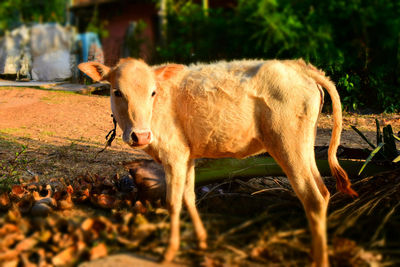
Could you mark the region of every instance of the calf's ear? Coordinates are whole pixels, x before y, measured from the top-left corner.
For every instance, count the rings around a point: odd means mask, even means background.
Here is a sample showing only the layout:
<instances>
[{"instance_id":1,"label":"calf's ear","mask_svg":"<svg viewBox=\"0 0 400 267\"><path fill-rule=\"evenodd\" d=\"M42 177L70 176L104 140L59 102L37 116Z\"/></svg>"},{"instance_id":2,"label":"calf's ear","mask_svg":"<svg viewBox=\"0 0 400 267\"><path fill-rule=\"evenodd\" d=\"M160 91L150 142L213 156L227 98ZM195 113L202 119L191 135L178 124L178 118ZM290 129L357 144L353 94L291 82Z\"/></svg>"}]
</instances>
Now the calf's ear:
<instances>
[{"instance_id":1,"label":"calf's ear","mask_svg":"<svg viewBox=\"0 0 400 267\"><path fill-rule=\"evenodd\" d=\"M80 63L78 66L78 68L92 79L92 80L97 82L98 81L104 80L104 77L109 73L110 69L110 68L100 63L94 62L83 62L85 63Z\"/></svg>"},{"instance_id":2,"label":"calf's ear","mask_svg":"<svg viewBox=\"0 0 400 267\"><path fill-rule=\"evenodd\" d=\"M176 75L182 70L186 67L184 65L176 64L170 64L156 69L154 70L157 80L158 80L162 81L167 80Z\"/></svg>"}]
</instances>

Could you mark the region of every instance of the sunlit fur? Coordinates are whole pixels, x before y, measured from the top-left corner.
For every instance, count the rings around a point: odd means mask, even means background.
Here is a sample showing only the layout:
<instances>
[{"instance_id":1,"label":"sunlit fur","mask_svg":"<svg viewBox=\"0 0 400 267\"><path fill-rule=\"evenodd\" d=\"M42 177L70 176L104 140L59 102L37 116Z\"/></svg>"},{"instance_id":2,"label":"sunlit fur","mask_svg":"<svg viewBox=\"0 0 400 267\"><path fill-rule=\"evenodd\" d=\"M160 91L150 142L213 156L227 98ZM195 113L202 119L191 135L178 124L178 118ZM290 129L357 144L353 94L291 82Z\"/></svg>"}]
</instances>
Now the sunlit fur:
<instances>
[{"instance_id":1,"label":"sunlit fur","mask_svg":"<svg viewBox=\"0 0 400 267\"><path fill-rule=\"evenodd\" d=\"M130 135L132 130L150 128L153 135L152 142L143 149L156 160L162 163L166 172L167 200L171 217L171 233L168 247L164 255L166 262L173 259L179 247L179 216L183 201L192 217L200 248L206 248L206 233L195 206L194 183L194 159L204 157L214 158L227 157L241 158L267 151L275 158L287 175L297 195L304 206L312 234L312 247L314 263L318 266L328 266L326 227L326 212L329 199L329 193L322 180L315 162L314 149L317 121L323 101L323 86L332 98L334 124L328 156L332 174L338 179L338 189L352 195L357 195L351 188L346 172L339 166L336 156L342 125L342 116L339 96L333 83L319 70L301 60L278 61L246 60L209 64L198 64L187 67L173 64L151 68L144 63L133 59L126 59L107 72L107 67L97 63L84 63L79 66L91 77L98 77L100 68L102 79L108 80L114 88L119 88L124 94L123 100L111 95L112 109L123 132L123 140L130 144ZM157 93L153 101L150 96L155 84Z\"/></svg>"}]
</instances>

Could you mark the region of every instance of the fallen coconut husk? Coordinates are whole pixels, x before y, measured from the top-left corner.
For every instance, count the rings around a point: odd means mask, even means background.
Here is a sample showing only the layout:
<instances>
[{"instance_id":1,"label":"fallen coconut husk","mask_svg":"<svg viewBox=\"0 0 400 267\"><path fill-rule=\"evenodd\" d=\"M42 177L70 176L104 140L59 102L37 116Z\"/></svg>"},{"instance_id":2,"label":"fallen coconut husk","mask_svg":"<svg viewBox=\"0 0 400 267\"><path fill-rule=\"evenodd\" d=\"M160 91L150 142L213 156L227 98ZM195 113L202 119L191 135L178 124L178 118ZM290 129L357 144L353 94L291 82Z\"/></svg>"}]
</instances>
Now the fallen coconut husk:
<instances>
[{"instance_id":1,"label":"fallen coconut husk","mask_svg":"<svg viewBox=\"0 0 400 267\"><path fill-rule=\"evenodd\" d=\"M0 210L8 210L11 206L11 201L8 194L5 192L0 194Z\"/></svg>"},{"instance_id":2,"label":"fallen coconut husk","mask_svg":"<svg viewBox=\"0 0 400 267\"><path fill-rule=\"evenodd\" d=\"M126 250L149 254L161 257L168 239L168 217L167 212L137 201L138 187L131 186L134 180L128 176L105 177L89 175L79 181L55 183L50 188L45 184L21 184L19 189L25 192L23 199L9 198L10 192L5 194L10 200L7 213L0 217L0 238L2 242L0 254L10 264L28 265L49 264L73 265L80 262ZM200 186L196 190L199 208L209 234L209 252L199 252L195 247L193 227L188 216L184 212L182 218L182 253L179 259L189 264L224 263L231 265L248 265L261 264L281 266L305 266L311 263L309 247L310 237L303 209L285 177L261 177L249 179L236 177L232 180ZM398 261L399 219L399 195L400 174L398 170L362 179L354 183L355 190L360 194L359 198L353 199L335 191L335 181L331 178L324 179L328 187L333 194L329 208L329 220L330 259L333 266L366 266L370 264L383 265ZM32 217L35 205L46 205L47 212ZM67 209L61 208L60 203L64 200L72 201L75 205ZM22 244L27 239L24 251L14 252L18 244ZM29 245L32 239L36 240L34 246Z\"/></svg>"},{"instance_id":3,"label":"fallen coconut husk","mask_svg":"<svg viewBox=\"0 0 400 267\"><path fill-rule=\"evenodd\" d=\"M27 194L24 198L17 202L16 205L17 206L19 211L23 214L28 214L31 210L32 206L33 206L35 201L33 195L31 194Z\"/></svg>"},{"instance_id":4,"label":"fallen coconut husk","mask_svg":"<svg viewBox=\"0 0 400 267\"><path fill-rule=\"evenodd\" d=\"M54 193L53 198L56 202L56 205L58 209L63 210L70 209L73 207L72 196L73 190L71 186L70 186L65 189L59 189Z\"/></svg>"},{"instance_id":5,"label":"fallen coconut husk","mask_svg":"<svg viewBox=\"0 0 400 267\"><path fill-rule=\"evenodd\" d=\"M138 161L135 161L123 164L133 178L133 184L137 189L137 197L143 204L147 201L154 203L160 200L162 204L165 203L166 195L166 190L165 173L162 165L155 162L151 160L142 160ZM121 186L121 188L125 188L126 184Z\"/></svg>"},{"instance_id":6,"label":"fallen coconut husk","mask_svg":"<svg viewBox=\"0 0 400 267\"><path fill-rule=\"evenodd\" d=\"M32 207L30 211L30 214L33 216L38 216L43 217L47 216L51 211L52 213L52 208L48 205L44 203L35 203Z\"/></svg>"},{"instance_id":7,"label":"fallen coconut husk","mask_svg":"<svg viewBox=\"0 0 400 267\"><path fill-rule=\"evenodd\" d=\"M19 200L23 198L26 194L27 191L26 190L22 185L13 185L10 194L10 198L14 200Z\"/></svg>"}]
</instances>

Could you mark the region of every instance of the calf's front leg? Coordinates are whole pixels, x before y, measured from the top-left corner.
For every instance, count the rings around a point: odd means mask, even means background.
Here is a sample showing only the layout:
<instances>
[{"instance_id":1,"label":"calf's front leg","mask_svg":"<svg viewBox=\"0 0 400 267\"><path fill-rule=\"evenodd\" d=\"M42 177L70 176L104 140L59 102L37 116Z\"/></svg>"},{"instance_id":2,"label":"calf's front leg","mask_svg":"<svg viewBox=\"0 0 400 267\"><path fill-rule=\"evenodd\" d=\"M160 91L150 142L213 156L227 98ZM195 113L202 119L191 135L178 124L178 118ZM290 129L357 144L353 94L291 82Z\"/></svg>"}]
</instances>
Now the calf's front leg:
<instances>
[{"instance_id":1,"label":"calf's front leg","mask_svg":"<svg viewBox=\"0 0 400 267\"><path fill-rule=\"evenodd\" d=\"M194 190L195 174L195 164L194 160L190 160L188 164L188 168L185 186L184 191L183 199L191 218L193 223L195 232L198 240L198 245L199 249L207 249L207 244L206 240L207 238L207 234L200 217L195 204L195 194Z\"/></svg>"},{"instance_id":2,"label":"calf's front leg","mask_svg":"<svg viewBox=\"0 0 400 267\"><path fill-rule=\"evenodd\" d=\"M170 215L170 234L169 243L164 255L163 261L168 262L172 261L176 254L179 249L180 241L180 214L182 206L182 202L184 190L184 187L187 175L187 162L174 162L174 164L164 164L164 166L166 177L166 199L168 208Z\"/></svg>"}]
</instances>

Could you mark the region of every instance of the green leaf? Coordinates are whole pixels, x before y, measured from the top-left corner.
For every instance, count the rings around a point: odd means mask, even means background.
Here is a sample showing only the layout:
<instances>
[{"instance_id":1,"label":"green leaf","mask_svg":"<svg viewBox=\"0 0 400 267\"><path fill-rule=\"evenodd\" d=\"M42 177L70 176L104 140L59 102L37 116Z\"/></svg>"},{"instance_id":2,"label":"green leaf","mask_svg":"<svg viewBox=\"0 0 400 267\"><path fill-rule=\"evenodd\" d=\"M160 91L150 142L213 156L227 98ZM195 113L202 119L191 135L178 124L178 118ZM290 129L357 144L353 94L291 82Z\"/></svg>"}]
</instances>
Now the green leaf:
<instances>
[{"instance_id":1,"label":"green leaf","mask_svg":"<svg viewBox=\"0 0 400 267\"><path fill-rule=\"evenodd\" d=\"M367 165L372 159L379 151L385 144L386 143L380 143L370 154L364 163L359 172L358 174L359 176Z\"/></svg>"},{"instance_id":2,"label":"green leaf","mask_svg":"<svg viewBox=\"0 0 400 267\"><path fill-rule=\"evenodd\" d=\"M400 161L400 155L396 157L393 161L393 163L396 163Z\"/></svg>"},{"instance_id":3,"label":"green leaf","mask_svg":"<svg viewBox=\"0 0 400 267\"><path fill-rule=\"evenodd\" d=\"M364 140L374 149L377 147L375 146L366 138L364 134L359 131L355 126L351 125L351 127L356 133L360 135L360 137Z\"/></svg>"},{"instance_id":4,"label":"green leaf","mask_svg":"<svg viewBox=\"0 0 400 267\"><path fill-rule=\"evenodd\" d=\"M400 137L399 137L394 134L393 133L393 137L398 141L400 141Z\"/></svg>"}]
</instances>

